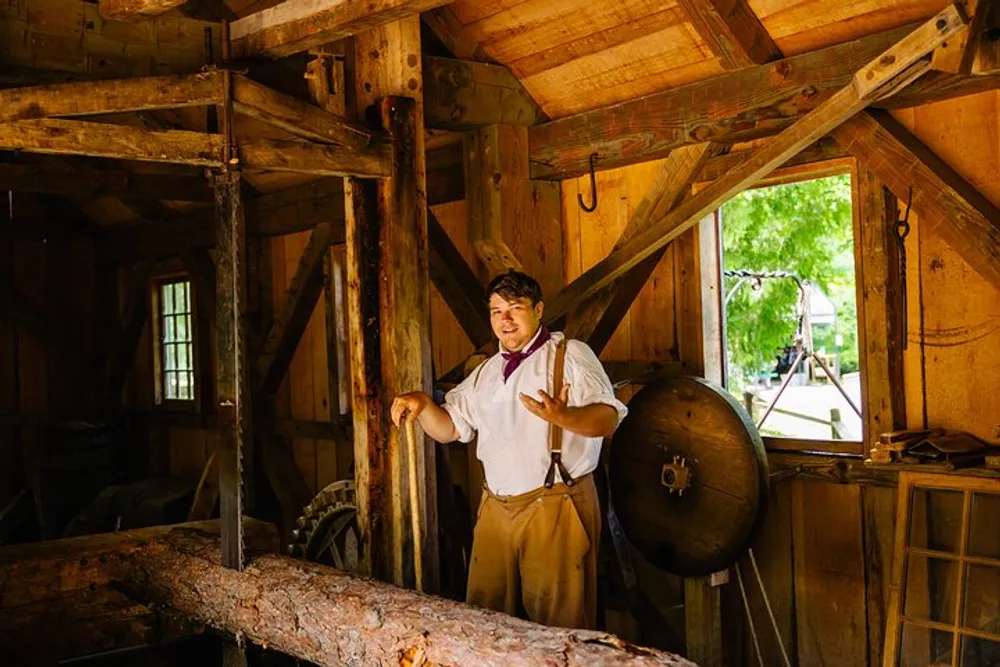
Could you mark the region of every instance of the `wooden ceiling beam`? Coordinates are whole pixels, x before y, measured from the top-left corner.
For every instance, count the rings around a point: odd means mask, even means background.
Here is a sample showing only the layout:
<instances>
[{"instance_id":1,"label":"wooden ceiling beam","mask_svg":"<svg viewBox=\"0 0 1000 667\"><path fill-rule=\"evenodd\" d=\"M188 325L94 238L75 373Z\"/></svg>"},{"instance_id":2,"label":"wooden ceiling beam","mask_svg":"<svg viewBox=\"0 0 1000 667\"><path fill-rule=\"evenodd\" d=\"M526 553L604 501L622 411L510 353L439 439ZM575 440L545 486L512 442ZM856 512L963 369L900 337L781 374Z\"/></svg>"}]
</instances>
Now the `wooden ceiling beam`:
<instances>
[{"instance_id":1,"label":"wooden ceiling beam","mask_svg":"<svg viewBox=\"0 0 1000 667\"><path fill-rule=\"evenodd\" d=\"M309 140L346 146L356 149L365 149L379 137L371 130L325 110L317 106L269 88L242 75L235 75L233 81L233 103L235 111L280 128L292 134Z\"/></svg>"},{"instance_id":2,"label":"wooden ceiling beam","mask_svg":"<svg viewBox=\"0 0 1000 667\"><path fill-rule=\"evenodd\" d=\"M222 143L221 136L181 130L155 131L132 127L75 120L49 119L0 122L0 149L32 153L87 156L128 160L150 161L211 167L221 165Z\"/></svg>"},{"instance_id":3,"label":"wooden ceiling beam","mask_svg":"<svg viewBox=\"0 0 1000 667\"><path fill-rule=\"evenodd\" d=\"M179 10L181 14L189 18L199 20L217 22L227 21L231 22L237 19L238 15L226 4L225 0L187 0L187 2L180 6Z\"/></svg>"},{"instance_id":4,"label":"wooden ceiling beam","mask_svg":"<svg viewBox=\"0 0 1000 667\"><path fill-rule=\"evenodd\" d=\"M574 309L691 227L736 194L753 185L796 154L878 99L926 71L932 51L964 26L964 14L952 5L902 39L892 47L861 68L847 85L756 152L740 166L672 209L670 213L641 232L572 282L545 305L548 317L556 319Z\"/></svg>"},{"instance_id":5,"label":"wooden ceiling beam","mask_svg":"<svg viewBox=\"0 0 1000 667\"><path fill-rule=\"evenodd\" d=\"M100 197L104 196L203 202L213 202L213 194L204 177L194 176L143 174L117 169L99 170L78 165L21 164L0 163L0 190L85 197Z\"/></svg>"},{"instance_id":6,"label":"wooden ceiling beam","mask_svg":"<svg viewBox=\"0 0 1000 667\"><path fill-rule=\"evenodd\" d=\"M221 33L219 25L176 16L165 15L132 24L102 19L97 4L83 0L46 0L40 4L33 1L29 12L25 5L4 4L10 8L0 26L0 50L3 54L4 67L29 68L43 66L48 69L95 78L104 78L198 72L209 60L206 44L206 28L212 28L211 53L221 53Z\"/></svg>"},{"instance_id":7,"label":"wooden ceiling beam","mask_svg":"<svg viewBox=\"0 0 1000 667\"><path fill-rule=\"evenodd\" d=\"M832 132L833 137L859 159L863 166L872 172L902 201L908 200L909 188L913 187L912 209L919 215L922 230L940 236L979 274L995 286L1000 287L1000 210L931 150L886 112L875 110L859 114Z\"/></svg>"},{"instance_id":8,"label":"wooden ceiling beam","mask_svg":"<svg viewBox=\"0 0 1000 667\"><path fill-rule=\"evenodd\" d=\"M851 154L831 137L824 137L794 156L773 172L759 181L756 187L772 185L785 181L791 172L806 172L818 174L824 170L848 172L851 167L843 162L851 159ZM734 169L752 156L756 149L744 149L714 156L708 159L695 180L696 183L708 183L722 177L726 173Z\"/></svg>"},{"instance_id":9,"label":"wooden ceiling beam","mask_svg":"<svg viewBox=\"0 0 1000 667\"><path fill-rule=\"evenodd\" d=\"M838 90L852 81L856 71L914 30L916 26L907 26L825 49L721 75L634 100L537 125L529 129L531 178L562 179L587 174L589 154L598 152L598 169L614 168L665 157L674 148L709 140L720 143L734 143L775 135L831 97ZM1000 76L964 76L935 72L925 75L895 96L874 103L881 108L900 108L1000 88Z\"/></svg>"},{"instance_id":10,"label":"wooden ceiling beam","mask_svg":"<svg viewBox=\"0 0 1000 667\"><path fill-rule=\"evenodd\" d=\"M0 90L0 122L55 117L69 117L221 104L223 100L223 71L209 71L195 74L83 81Z\"/></svg>"},{"instance_id":11,"label":"wooden ceiling beam","mask_svg":"<svg viewBox=\"0 0 1000 667\"><path fill-rule=\"evenodd\" d=\"M342 178L327 178L299 186L246 199L247 233L252 236L277 236L310 230L323 221L334 225L334 244L342 244L344 240L344 204ZM119 264L128 264L146 257L166 257L177 256L192 248L211 248L215 243L212 208L208 208L149 225L132 225L109 232L103 242L110 261ZM428 205L436 205L464 199L464 194L460 154L453 157L451 148L429 152L427 196ZM447 154L447 158L438 166L435 161L437 153Z\"/></svg>"},{"instance_id":12,"label":"wooden ceiling beam","mask_svg":"<svg viewBox=\"0 0 1000 667\"><path fill-rule=\"evenodd\" d=\"M693 26L725 69L738 69L767 63L782 58L782 54L746 0L679 0Z\"/></svg>"},{"instance_id":13,"label":"wooden ceiling beam","mask_svg":"<svg viewBox=\"0 0 1000 667\"><path fill-rule=\"evenodd\" d=\"M363 149L356 149L345 146L334 146L303 141L261 140L248 141L240 145L239 152L242 164L247 168L341 177L352 176L363 178L387 178L390 174L391 145L387 143L375 143Z\"/></svg>"},{"instance_id":14,"label":"wooden ceiling beam","mask_svg":"<svg viewBox=\"0 0 1000 667\"><path fill-rule=\"evenodd\" d=\"M113 20L122 21L128 21L146 17L157 16L183 5L188 0L99 0L99 10L102 17Z\"/></svg>"},{"instance_id":15,"label":"wooden ceiling beam","mask_svg":"<svg viewBox=\"0 0 1000 667\"><path fill-rule=\"evenodd\" d=\"M332 223L334 230L333 243L344 243L344 211L342 179L325 179L317 182L255 197L245 200L247 236L271 237L310 230L322 222ZM102 250L109 261L119 265L129 264L146 257L163 258L178 256L195 248L210 248L215 246L214 210L210 207L194 213L189 213L151 225L132 225L108 232L102 242Z\"/></svg>"},{"instance_id":16,"label":"wooden ceiling beam","mask_svg":"<svg viewBox=\"0 0 1000 667\"><path fill-rule=\"evenodd\" d=\"M370 0L366 2L344 2L340 0L287 0L277 5L234 21L229 28L233 58L261 57L281 58L351 36L378 26L447 4L452 0Z\"/></svg>"},{"instance_id":17,"label":"wooden ceiling beam","mask_svg":"<svg viewBox=\"0 0 1000 667\"><path fill-rule=\"evenodd\" d=\"M504 66L463 60L426 56L423 58L424 86L425 126L432 129L465 130L497 124L531 126L547 118L517 78Z\"/></svg>"}]
</instances>

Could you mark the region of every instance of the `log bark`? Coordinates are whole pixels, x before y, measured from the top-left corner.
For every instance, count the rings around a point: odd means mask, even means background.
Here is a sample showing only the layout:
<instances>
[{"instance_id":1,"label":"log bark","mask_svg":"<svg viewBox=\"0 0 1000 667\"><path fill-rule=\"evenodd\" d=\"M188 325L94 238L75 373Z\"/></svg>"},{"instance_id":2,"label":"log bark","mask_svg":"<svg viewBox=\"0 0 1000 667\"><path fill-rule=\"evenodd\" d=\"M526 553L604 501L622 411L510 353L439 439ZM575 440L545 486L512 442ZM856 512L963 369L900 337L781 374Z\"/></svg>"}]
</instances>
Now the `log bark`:
<instances>
[{"instance_id":1,"label":"log bark","mask_svg":"<svg viewBox=\"0 0 1000 667\"><path fill-rule=\"evenodd\" d=\"M0 550L0 582L10 582L15 574L33 576L32 586L56 587L58 580L43 582L46 575L55 578L69 571L86 570L91 582L117 586L138 601L153 603L219 630L242 634L245 638L284 653L322 665L571 665L652 665L690 667L694 664L673 654L637 647L606 633L546 627L498 613L431 596L299 560L265 553L254 555L243 572L221 566L217 521L213 521L48 542L45 558L21 546ZM261 523L248 520L247 535L261 532Z\"/></svg>"}]
</instances>

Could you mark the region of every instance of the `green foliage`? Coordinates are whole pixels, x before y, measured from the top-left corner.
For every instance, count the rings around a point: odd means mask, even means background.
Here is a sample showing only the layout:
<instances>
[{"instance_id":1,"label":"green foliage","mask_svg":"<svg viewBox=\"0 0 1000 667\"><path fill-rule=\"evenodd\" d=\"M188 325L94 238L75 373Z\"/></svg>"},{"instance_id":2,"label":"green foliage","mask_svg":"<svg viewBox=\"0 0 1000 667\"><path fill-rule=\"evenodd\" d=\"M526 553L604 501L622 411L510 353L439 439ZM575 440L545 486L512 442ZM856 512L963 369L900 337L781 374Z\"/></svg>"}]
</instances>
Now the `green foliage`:
<instances>
[{"instance_id":1,"label":"green foliage","mask_svg":"<svg viewBox=\"0 0 1000 667\"><path fill-rule=\"evenodd\" d=\"M840 353L842 373L856 370L858 364L852 211L850 176L844 175L792 184L745 191L725 204L722 208L724 260L725 270L786 271L810 282L833 301L837 308L837 328L814 326L814 347ZM796 310L798 290L793 281L785 279L764 280L760 290L753 290L747 282L735 290L726 307L726 326L731 380L738 386L774 370L777 353L792 342L797 325ZM727 277L724 282L727 296L737 282L737 277ZM843 345L838 348L834 342L837 332L843 337Z\"/></svg>"}]
</instances>

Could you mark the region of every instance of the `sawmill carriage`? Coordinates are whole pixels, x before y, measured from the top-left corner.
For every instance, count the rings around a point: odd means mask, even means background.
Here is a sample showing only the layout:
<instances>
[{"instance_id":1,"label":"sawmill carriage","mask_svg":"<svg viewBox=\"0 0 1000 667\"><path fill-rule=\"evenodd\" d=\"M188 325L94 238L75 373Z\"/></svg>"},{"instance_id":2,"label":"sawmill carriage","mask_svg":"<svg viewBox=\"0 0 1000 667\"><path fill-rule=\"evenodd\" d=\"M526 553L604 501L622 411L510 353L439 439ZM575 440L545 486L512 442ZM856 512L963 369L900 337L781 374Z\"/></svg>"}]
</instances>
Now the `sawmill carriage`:
<instances>
[{"instance_id":1,"label":"sawmill carriage","mask_svg":"<svg viewBox=\"0 0 1000 667\"><path fill-rule=\"evenodd\" d=\"M1000 666L1000 454L1000 391L1000 208L1000 3L990 0L866 0L842 5L819 0L647 1L500 0L0 0L0 191L6 192L0 229L0 664L372 664L941 665ZM462 604L484 481L475 443L442 445L391 424L388 408L396 394L419 389L442 396L498 350L486 306L486 281L512 268L535 275L544 290L544 323L593 348L630 413L605 444L595 478L601 501L598 630L551 628ZM849 178L859 374L848 381L811 335L808 277L760 266L726 271L723 205L747 190L834 176ZM730 278L793 278L802 295L772 393L738 393L726 332ZM843 397L848 425L778 407L805 365ZM778 417L820 422L834 438L775 436Z\"/></svg>"}]
</instances>

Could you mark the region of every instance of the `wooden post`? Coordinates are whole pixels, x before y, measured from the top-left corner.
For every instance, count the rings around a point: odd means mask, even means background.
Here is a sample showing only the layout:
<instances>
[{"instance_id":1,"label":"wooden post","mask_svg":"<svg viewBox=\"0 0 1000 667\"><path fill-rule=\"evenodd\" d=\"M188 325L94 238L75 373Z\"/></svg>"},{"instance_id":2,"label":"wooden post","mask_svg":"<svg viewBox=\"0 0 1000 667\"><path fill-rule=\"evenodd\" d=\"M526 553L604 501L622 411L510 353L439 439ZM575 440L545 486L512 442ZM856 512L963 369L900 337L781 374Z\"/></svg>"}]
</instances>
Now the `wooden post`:
<instances>
[{"instance_id":1,"label":"wooden post","mask_svg":"<svg viewBox=\"0 0 1000 667\"><path fill-rule=\"evenodd\" d=\"M406 465L402 433L390 425L388 409L396 394L417 390L431 391L430 321L422 79L419 17L413 16L361 33L354 38L353 71L356 115L380 119L392 142L391 175L377 182L349 179L345 186L347 230L355 454L359 528L362 534L363 561L372 574L401 584L413 585ZM417 465L421 488L422 547L425 578L423 590L433 592L439 589L436 502L435 444L418 433L421 451Z\"/></svg>"},{"instance_id":2,"label":"wooden post","mask_svg":"<svg viewBox=\"0 0 1000 667\"><path fill-rule=\"evenodd\" d=\"M718 384L725 385L727 374L725 348L725 316L723 300L721 212L717 210L700 221L698 228L698 280L700 285L704 375L705 378Z\"/></svg>"},{"instance_id":3,"label":"wooden post","mask_svg":"<svg viewBox=\"0 0 1000 667\"><path fill-rule=\"evenodd\" d=\"M375 181L345 178L346 250L350 370L352 383L351 402L353 423L357 518L360 537L360 568L363 573L385 580L391 577L390 504L388 498L390 482L386 450L389 424L384 414L388 407L383 405L379 311L378 248L378 187Z\"/></svg>"},{"instance_id":4,"label":"wooden post","mask_svg":"<svg viewBox=\"0 0 1000 667\"><path fill-rule=\"evenodd\" d=\"M906 427L905 387L903 373L902 292L898 244L893 230L899 214L897 199L869 169L856 163L853 173L855 257L858 313L858 344L861 367L862 442L866 453L880 432ZM889 579L892 545L892 525L895 515L895 495L890 490L864 487L860 496L863 526L865 585L869 667L881 667L889 597Z\"/></svg>"},{"instance_id":5,"label":"wooden post","mask_svg":"<svg viewBox=\"0 0 1000 667\"><path fill-rule=\"evenodd\" d=\"M856 283L858 312L858 333L861 368L862 439L864 453L872 446L879 433L906 427L903 368L903 353L904 345L902 327L903 307L898 243L894 231L898 213L896 199L871 170L857 163L853 173Z\"/></svg>"},{"instance_id":6,"label":"wooden post","mask_svg":"<svg viewBox=\"0 0 1000 667\"><path fill-rule=\"evenodd\" d=\"M712 583L711 577L684 578L684 593L686 657L702 667L722 667L722 634L720 592Z\"/></svg>"},{"instance_id":7,"label":"wooden post","mask_svg":"<svg viewBox=\"0 0 1000 667\"><path fill-rule=\"evenodd\" d=\"M503 230L505 221L516 219L518 199L522 184L529 179L527 156L527 128L503 125L495 125L468 133L463 139L468 221L470 239L479 257L488 270L491 277L511 269L521 270L521 263L504 240Z\"/></svg>"},{"instance_id":8,"label":"wooden post","mask_svg":"<svg viewBox=\"0 0 1000 667\"><path fill-rule=\"evenodd\" d=\"M323 294L327 363L328 405L333 432L338 435L333 442L333 456L319 458L318 465L333 465L332 478L338 480L349 474L350 450L352 445L345 433L339 418L348 411L348 371L346 355L346 326L347 312L344 287L344 268L343 249L329 248L323 259ZM342 41L324 47L307 65L306 76L310 98L313 103L331 113L343 117L347 109L347 91L344 52L347 45ZM332 446L325 443L317 446Z\"/></svg>"},{"instance_id":9,"label":"wooden post","mask_svg":"<svg viewBox=\"0 0 1000 667\"><path fill-rule=\"evenodd\" d=\"M382 369L387 408L393 396L415 390L432 391L430 335L430 286L428 264L427 213L423 188L423 151L416 152L419 137L423 136L422 123L418 123L416 102L409 98L389 97L381 101L382 120L393 141L393 177L381 185L380 212L387 223L380 228L381 276L386 289L382 292L380 302L382 329ZM433 535L427 521L421 521L425 534L421 536L411 535L405 517L409 516L406 490L404 440L397 428L390 432L389 451L395 486L401 490L398 497L394 488L393 501L395 576L401 582L410 579L402 575L409 565L404 565L403 556L412 539L424 555L423 562L430 565L429 556L437 557L437 549L428 548L429 538L437 536L435 519ZM435 445L424 437L423 460L417 460L418 476L430 492L420 495L427 506L420 509L421 517L436 518L436 487Z\"/></svg>"},{"instance_id":10,"label":"wooden post","mask_svg":"<svg viewBox=\"0 0 1000 667\"><path fill-rule=\"evenodd\" d=\"M217 256L217 392L219 423L220 516L222 520L222 544L225 566L243 569L239 557L242 529L230 534L226 526L241 526L240 520L243 510L244 465L253 457L248 450L251 441L243 430L248 424L249 397L244 380L248 364L243 309L245 301L244 277L245 265L245 234L239 172L226 171L216 176Z\"/></svg>"}]
</instances>

